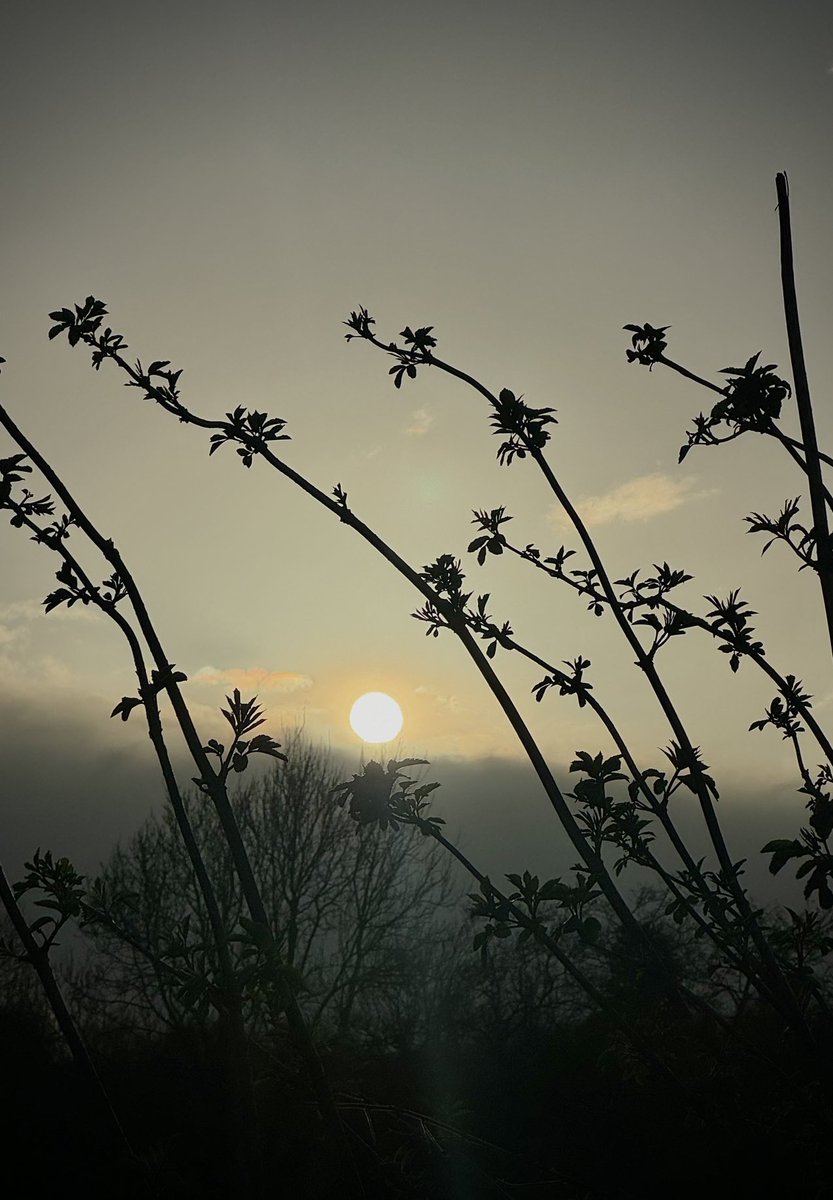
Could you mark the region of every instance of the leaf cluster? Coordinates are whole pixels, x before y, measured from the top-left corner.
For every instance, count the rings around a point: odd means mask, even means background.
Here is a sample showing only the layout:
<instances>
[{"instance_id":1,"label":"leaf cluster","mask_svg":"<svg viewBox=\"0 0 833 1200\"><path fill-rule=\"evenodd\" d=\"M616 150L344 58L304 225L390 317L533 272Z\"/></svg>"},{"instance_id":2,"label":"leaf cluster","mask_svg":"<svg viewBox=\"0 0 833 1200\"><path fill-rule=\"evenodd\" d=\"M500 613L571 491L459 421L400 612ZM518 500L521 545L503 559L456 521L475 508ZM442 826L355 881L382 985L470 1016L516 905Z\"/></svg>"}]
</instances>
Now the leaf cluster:
<instances>
[{"instance_id":1,"label":"leaf cluster","mask_svg":"<svg viewBox=\"0 0 833 1200\"><path fill-rule=\"evenodd\" d=\"M592 944L598 940L602 927L601 922L586 911L602 894L589 872L582 867L574 867L575 882L569 885L558 876L541 883L538 876L527 871L522 874L509 873L505 877L515 890L505 895L485 876L480 881L479 892L469 893L471 919L485 921L484 925L473 937L473 949L481 952L482 960L486 960L489 944L495 938L506 939L516 930L519 934L518 942L525 942L540 932L555 943L567 934L575 934L583 943Z\"/></svg>"},{"instance_id":2,"label":"leaf cluster","mask_svg":"<svg viewBox=\"0 0 833 1200\"><path fill-rule=\"evenodd\" d=\"M421 785L403 773L410 767L428 765L427 760L410 759L390 760L386 767L373 760L364 765L362 772L353 775L351 780L338 785L331 791L339 807L343 807L349 800L348 813L359 828L378 824L380 829L398 829L400 825L411 825L418 828L425 836L429 836L445 823L442 818L428 815L429 795L439 787L437 782Z\"/></svg>"},{"instance_id":3,"label":"leaf cluster","mask_svg":"<svg viewBox=\"0 0 833 1200\"><path fill-rule=\"evenodd\" d=\"M270 418L265 412L253 411L248 413L245 407L239 406L232 411L226 414L227 421L222 432L211 436L209 455L213 455L223 444L232 441L241 443L237 450L245 467L250 468L255 454L262 452L270 441L290 440L290 435L283 433L286 422L279 418Z\"/></svg>"},{"instance_id":4,"label":"leaf cluster","mask_svg":"<svg viewBox=\"0 0 833 1200\"><path fill-rule=\"evenodd\" d=\"M34 891L41 897L33 901L35 907L48 910L46 914L37 918L29 924L30 933L37 936L40 942L40 952L45 955L57 944L57 935L69 919L82 917L84 911L85 877L77 872L68 858L62 857L55 859L49 849L42 854L39 847L30 861L23 864L27 874L12 886L16 901Z\"/></svg>"},{"instance_id":5,"label":"leaf cluster","mask_svg":"<svg viewBox=\"0 0 833 1200\"><path fill-rule=\"evenodd\" d=\"M769 867L770 873L776 875L790 861L801 860L796 873L796 879L805 879L804 894L807 899L816 894L821 908L827 910L833 908L833 852L828 842L833 832L833 772L829 764L822 764L815 779L806 776L800 792L809 797L806 806L810 813L808 826L800 829L798 839L773 839L762 848L762 853L772 853Z\"/></svg>"},{"instance_id":6,"label":"leaf cluster","mask_svg":"<svg viewBox=\"0 0 833 1200\"><path fill-rule=\"evenodd\" d=\"M50 313L50 319L56 322L50 329L48 335L50 341L65 331L70 346L74 347L82 340L88 342L92 340L100 327L108 310L103 302L90 295L82 304L76 304L73 309L65 307Z\"/></svg>"},{"instance_id":7,"label":"leaf cluster","mask_svg":"<svg viewBox=\"0 0 833 1200\"><path fill-rule=\"evenodd\" d=\"M693 429L686 433L687 442L679 451L678 462L682 462L693 447L699 445L716 445L735 438L746 432L770 433L781 414L783 401L791 395L791 386L774 372L776 364L757 365L760 356L759 352L747 360L743 367L730 367L722 369L720 373L729 376L729 381L722 390L723 394L706 417L702 412L693 420ZM721 437L714 432L722 425L728 429L728 435Z\"/></svg>"},{"instance_id":8,"label":"leaf cluster","mask_svg":"<svg viewBox=\"0 0 833 1200\"><path fill-rule=\"evenodd\" d=\"M658 362L663 360L664 353L667 348L667 341L664 335L671 326L655 327L646 322L643 326L632 324L625 325L623 329L632 333L631 349L626 351L627 362L648 366L649 370Z\"/></svg>"},{"instance_id":9,"label":"leaf cluster","mask_svg":"<svg viewBox=\"0 0 833 1200\"><path fill-rule=\"evenodd\" d=\"M240 690L234 689L233 695L226 698L229 709L221 709L221 713L231 727L234 737L228 751L217 739L210 739L203 748L205 752L216 756L220 761L220 775L224 780L230 770L240 774L248 769L251 754L262 754L287 762L287 756L280 751L280 743L267 734L260 734L248 740L243 736L266 722L256 696L246 701L242 700ZM198 786L204 789L204 781L194 779Z\"/></svg>"},{"instance_id":10,"label":"leaf cluster","mask_svg":"<svg viewBox=\"0 0 833 1200\"><path fill-rule=\"evenodd\" d=\"M411 614L417 619L425 622L430 626L425 635L437 637L441 628L454 627L465 622L466 606L471 596L472 592L463 592L462 587L466 577L461 569L460 560L449 554L443 554L429 564L425 565L420 573L422 579L434 589L437 599L427 601L423 607Z\"/></svg>"},{"instance_id":11,"label":"leaf cluster","mask_svg":"<svg viewBox=\"0 0 833 1200\"><path fill-rule=\"evenodd\" d=\"M800 721L801 713L811 707L811 696L803 691L801 682L789 673L785 678L785 682L781 694L773 698L766 710L765 718L750 723L749 731L756 730L761 731L768 726L780 730L784 739L794 739L805 730Z\"/></svg>"},{"instance_id":12,"label":"leaf cluster","mask_svg":"<svg viewBox=\"0 0 833 1200\"><path fill-rule=\"evenodd\" d=\"M627 798L617 799L609 793L610 784L629 780L621 770L621 757L616 755L607 758L600 752L593 757L588 751L578 751L570 767L570 772L580 772L585 776L568 795L581 807L576 818L595 853L600 857L606 844L616 847L621 853L614 865L614 871L618 876L631 861L644 866L651 864L649 847L655 836L650 828L650 821L644 814L644 806L638 802L638 787L630 787Z\"/></svg>"},{"instance_id":13,"label":"leaf cluster","mask_svg":"<svg viewBox=\"0 0 833 1200\"><path fill-rule=\"evenodd\" d=\"M761 513L755 512L743 519L749 526L748 533L764 532L771 535L761 551L762 556L775 541L785 542L802 562L799 572L807 567L817 569L816 537L814 531L795 519L800 511L799 497L785 500L784 505L778 516L773 518Z\"/></svg>"},{"instance_id":14,"label":"leaf cluster","mask_svg":"<svg viewBox=\"0 0 833 1200\"><path fill-rule=\"evenodd\" d=\"M528 453L541 451L549 440L548 426L557 423L556 418L552 415L556 410L550 407L534 408L524 403L522 397L516 397L511 390L504 388L499 394L490 419L494 434L508 437L498 449L497 456L500 465L509 465L515 457L523 460Z\"/></svg>"},{"instance_id":15,"label":"leaf cluster","mask_svg":"<svg viewBox=\"0 0 833 1200\"><path fill-rule=\"evenodd\" d=\"M172 686L187 681L187 676L183 673L175 670L174 664L168 664L165 670L153 670L151 676L146 693L140 692L140 696L123 696L120 701L110 714L111 718L119 715L122 721L126 722L134 708L144 704Z\"/></svg>"},{"instance_id":16,"label":"leaf cluster","mask_svg":"<svg viewBox=\"0 0 833 1200\"><path fill-rule=\"evenodd\" d=\"M737 672L742 657L749 654L763 656L764 648L762 642L753 640L754 629L749 620L757 614L745 601L739 599L740 589L733 589L725 600L721 600L715 596L705 596L706 600L713 605L713 610L707 614L707 619L710 623L712 631L721 635L722 643L719 648L721 652L730 656L729 660L732 673Z\"/></svg>"},{"instance_id":17,"label":"leaf cluster","mask_svg":"<svg viewBox=\"0 0 833 1200\"><path fill-rule=\"evenodd\" d=\"M560 696L575 695L578 700L579 707L583 707L587 704L589 692L593 689L593 685L584 680L584 672L592 665L590 660L579 655L575 660L562 660L569 670L567 674L549 675L533 686L532 691L535 697L536 702L540 702L550 688L558 687Z\"/></svg>"}]
</instances>

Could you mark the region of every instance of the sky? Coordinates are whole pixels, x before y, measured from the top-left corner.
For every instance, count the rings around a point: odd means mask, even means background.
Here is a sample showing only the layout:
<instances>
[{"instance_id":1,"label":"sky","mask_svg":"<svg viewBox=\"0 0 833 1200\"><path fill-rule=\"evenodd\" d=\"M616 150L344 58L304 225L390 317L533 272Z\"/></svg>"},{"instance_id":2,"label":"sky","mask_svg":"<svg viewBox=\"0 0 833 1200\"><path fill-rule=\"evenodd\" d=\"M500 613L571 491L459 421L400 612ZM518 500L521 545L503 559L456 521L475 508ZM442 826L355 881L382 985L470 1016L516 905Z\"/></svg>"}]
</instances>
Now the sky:
<instances>
[{"instance_id":1,"label":"sky","mask_svg":"<svg viewBox=\"0 0 833 1200\"><path fill-rule=\"evenodd\" d=\"M590 526L614 578L665 560L695 576L680 598L704 614L703 596L742 586L773 665L804 680L822 721L833 716L833 683L815 582L776 547L763 558L741 519L802 493L802 479L776 445L753 437L676 462L689 420L711 400L671 372L627 366L625 323L671 325L669 354L709 378L759 352L790 376L779 289L775 172L788 171L805 348L820 437L829 447L833 290L833 13L824 2L646 3L382 3L91 3L18 5L4 20L0 196L0 400L120 550L140 585L170 658L190 677L185 693L205 739L223 732L218 710L233 687L260 697L272 734L298 723L357 770L362 749L347 725L351 702L368 689L390 692L406 715L398 753L425 757L442 785L437 809L490 871L564 869L572 861L511 730L452 635L431 639L410 615L421 600L365 543L262 463L246 471L230 448L209 459L207 434L177 424L61 339L47 342L48 311L96 295L136 356L182 367L182 402L211 419L240 404L287 420L286 461L327 492L340 481L354 510L417 569L445 552L462 558L474 592L490 592L492 612L549 661L591 658L589 677L646 766L661 766L670 735L612 620L593 618L577 598L504 557L480 568L469 554L472 508L508 507L514 539L552 553L572 536L530 463L499 467L483 401L460 383L427 370L395 391L382 355L342 336L348 311L365 304L388 339L406 326L433 325L440 355L496 390L505 386L557 411L550 461ZM0 531L0 855L10 872L39 844L71 855L87 871L160 800L161 786L140 721L108 721L113 706L134 688L129 659L112 625L85 609L42 614L56 565L16 529ZM770 886L757 850L769 836L794 836L805 815L787 746L773 733L747 733L775 692L749 663L734 677L715 647L691 635L666 649L659 665L721 789L721 814L756 887ZM531 698L542 672L500 654L495 663L565 788L574 750L611 750L604 732L568 700ZM783 428L798 432L791 406Z\"/></svg>"}]
</instances>

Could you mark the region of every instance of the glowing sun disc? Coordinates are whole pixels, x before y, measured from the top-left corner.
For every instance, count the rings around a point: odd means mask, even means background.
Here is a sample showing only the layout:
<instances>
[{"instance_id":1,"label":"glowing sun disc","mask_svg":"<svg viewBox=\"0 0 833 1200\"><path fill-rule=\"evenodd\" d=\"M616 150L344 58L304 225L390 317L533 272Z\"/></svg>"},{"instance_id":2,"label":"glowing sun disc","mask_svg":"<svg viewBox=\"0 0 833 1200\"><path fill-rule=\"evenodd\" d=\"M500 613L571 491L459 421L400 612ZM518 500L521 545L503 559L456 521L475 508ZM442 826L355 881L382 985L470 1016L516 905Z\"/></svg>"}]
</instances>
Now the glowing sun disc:
<instances>
[{"instance_id":1,"label":"glowing sun disc","mask_svg":"<svg viewBox=\"0 0 833 1200\"><path fill-rule=\"evenodd\" d=\"M365 743L380 743L389 741L397 736L403 726L403 715L399 705L391 696L381 692L371 692L365 694L356 700L351 709L349 720L353 730Z\"/></svg>"}]
</instances>

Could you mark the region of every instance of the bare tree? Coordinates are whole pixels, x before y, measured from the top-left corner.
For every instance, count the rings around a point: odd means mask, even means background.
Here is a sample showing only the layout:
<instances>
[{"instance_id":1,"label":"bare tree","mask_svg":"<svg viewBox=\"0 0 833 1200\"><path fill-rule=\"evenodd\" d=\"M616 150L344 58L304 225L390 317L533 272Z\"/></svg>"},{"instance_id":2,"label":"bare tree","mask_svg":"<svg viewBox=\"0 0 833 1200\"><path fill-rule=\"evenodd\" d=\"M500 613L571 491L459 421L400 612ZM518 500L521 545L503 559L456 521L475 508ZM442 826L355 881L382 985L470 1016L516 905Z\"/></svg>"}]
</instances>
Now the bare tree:
<instances>
[{"instance_id":1,"label":"bare tree","mask_svg":"<svg viewBox=\"0 0 833 1200\"><path fill-rule=\"evenodd\" d=\"M403 981L403 963L425 954L441 939L445 915L458 895L451 881L449 861L434 841L406 828L388 837L376 825L357 827L337 805L332 794L341 774L329 754L296 731L284 735L288 762L241 787L231 801L289 980L311 1026L322 1036L378 1041L385 1009L378 997ZM102 920L90 926L95 954L84 975L86 998L132 1009L131 1024L174 1027L210 1011L188 984L216 976L208 917L169 807L147 821L129 842L116 848L96 882ZM200 795L186 797L189 820L214 884L223 922L228 929L246 928L245 908L226 841L220 835L215 812ZM268 1029L268 1012L256 987L248 988L247 1024L256 1033ZM247 942L233 940L237 968L245 977Z\"/></svg>"}]
</instances>

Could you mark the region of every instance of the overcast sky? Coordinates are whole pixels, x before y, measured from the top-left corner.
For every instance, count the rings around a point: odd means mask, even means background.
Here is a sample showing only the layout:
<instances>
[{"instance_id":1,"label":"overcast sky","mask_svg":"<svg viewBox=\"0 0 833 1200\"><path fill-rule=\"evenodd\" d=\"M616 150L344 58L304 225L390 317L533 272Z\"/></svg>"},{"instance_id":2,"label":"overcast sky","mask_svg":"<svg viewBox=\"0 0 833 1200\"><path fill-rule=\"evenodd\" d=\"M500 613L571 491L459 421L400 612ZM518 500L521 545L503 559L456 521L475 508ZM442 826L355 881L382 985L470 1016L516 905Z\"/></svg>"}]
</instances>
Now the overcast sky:
<instances>
[{"instance_id":1,"label":"overcast sky","mask_svg":"<svg viewBox=\"0 0 833 1200\"><path fill-rule=\"evenodd\" d=\"M426 371L396 392L381 355L342 337L349 309L367 304L386 338L408 325L434 325L444 359L559 412L550 457L568 493L587 516L614 578L665 559L696 576L680 596L702 614L704 595L743 585L774 666L803 678L822 720L833 714L833 683L814 578L746 534L742 518L802 493L802 480L777 446L753 437L676 462L687 424L710 398L682 378L626 365L624 323L671 324L671 356L710 376L758 351L789 373L779 290L775 171L789 172L801 311L821 439L831 445L833 267L833 11L826 2L647 2L383 3L36 3L5 15L0 154L1 402L59 471L104 533L114 538L145 594L169 656L189 677L186 693L205 738L222 733L217 709L233 686L260 696L274 733L297 721L356 765L360 748L346 721L352 700L368 689L392 693L406 714L401 749L436 762L443 815L500 870L542 860L549 813L502 715L451 635L432 640L410 615L419 598L352 533L262 463L247 472L230 448L207 459L207 435L174 422L62 339L47 343L48 311L96 294L135 355L181 366L183 403L212 419L240 404L287 420L286 460L326 491L341 481L354 510L417 568L444 552L463 557L475 592L490 591L492 612L549 660L591 658L590 679L647 766L659 766L670 735L614 624L513 562L466 557L472 509L507 505L515 539L553 553L570 536L530 463L499 467L483 401L459 384ZM160 797L141 721L108 721L112 706L135 686L125 648L111 625L86 610L41 614L56 564L17 530L6 529L0 542L0 771L2 836L10 869L38 843L75 854L86 869ZM734 677L714 646L691 634L666 649L659 665L722 789L721 812L739 837L735 858L759 850L759 836L794 836L804 814L787 746L772 732L748 734L774 689L749 663ZM499 655L496 663L560 776L576 748L610 750L608 738L567 699L530 697L541 672ZM792 407L783 427L798 432Z\"/></svg>"}]
</instances>

